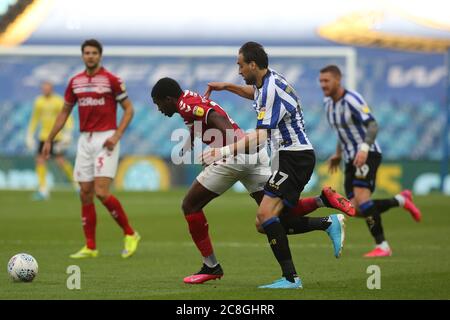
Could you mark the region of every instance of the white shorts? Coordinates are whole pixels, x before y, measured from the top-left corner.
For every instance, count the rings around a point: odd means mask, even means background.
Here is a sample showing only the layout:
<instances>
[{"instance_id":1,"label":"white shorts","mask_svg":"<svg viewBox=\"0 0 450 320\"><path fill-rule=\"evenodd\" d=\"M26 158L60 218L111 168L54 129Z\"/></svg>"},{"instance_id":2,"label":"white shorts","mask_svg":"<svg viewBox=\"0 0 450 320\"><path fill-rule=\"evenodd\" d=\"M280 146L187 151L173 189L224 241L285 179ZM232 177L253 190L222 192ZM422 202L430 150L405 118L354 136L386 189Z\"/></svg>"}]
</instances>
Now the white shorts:
<instances>
[{"instance_id":1,"label":"white shorts","mask_svg":"<svg viewBox=\"0 0 450 320\"><path fill-rule=\"evenodd\" d=\"M103 146L105 141L114 134L115 130L107 130L109 131L95 132L81 132L78 142L74 171L74 180L78 182L88 182L93 181L95 177L107 177L114 178L117 170L120 150L120 142L118 142L113 151L110 151Z\"/></svg>"},{"instance_id":2,"label":"white shorts","mask_svg":"<svg viewBox=\"0 0 450 320\"><path fill-rule=\"evenodd\" d=\"M210 165L203 170L196 178L199 183L207 189L219 195L223 193L239 181L243 184L250 194L263 190L266 183L269 179L271 175L270 162L266 148L253 155L258 157L258 161L254 164L243 164L235 163L217 162ZM249 157L248 155L238 155L237 157L243 160Z\"/></svg>"}]
</instances>

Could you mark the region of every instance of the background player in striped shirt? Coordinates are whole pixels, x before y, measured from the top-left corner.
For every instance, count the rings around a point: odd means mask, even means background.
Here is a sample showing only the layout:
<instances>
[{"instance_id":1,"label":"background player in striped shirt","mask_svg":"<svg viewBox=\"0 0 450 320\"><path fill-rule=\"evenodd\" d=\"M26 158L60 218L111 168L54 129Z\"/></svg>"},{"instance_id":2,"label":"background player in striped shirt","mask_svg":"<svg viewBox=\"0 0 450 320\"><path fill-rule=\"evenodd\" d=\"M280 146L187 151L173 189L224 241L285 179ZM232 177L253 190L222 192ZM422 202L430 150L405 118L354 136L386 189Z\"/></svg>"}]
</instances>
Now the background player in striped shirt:
<instances>
[{"instance_id":1,"label":"background player in striped shirt","mask_svg":"<svg viewBox=\"0 0 450 320\"><path fill-rule=\"evenodd\" d=\"M331 174L339 168L343 153L345 164L345 189L347 196L353 203L361 215L365 217L370 231L376 242L375 249L366 254L365 257L377 257L390 256L393 252L385 238L382 225L381 214L391 208L400 206L409 212L417 223L421 218L420 210L413 204L411 191L405 190L391 199L371 200L376 184L376 174L382 159L381 149L376 140L378 125L367 104L359 93L345 89L341 85L341 72L337 66L331 65L320 70L320 84L325 96L324 103L327 118L330 125L336 132L339 138L335 154L329 158L329 167Z\"/></svg>"},{"instance_id":2,"label":"background player in striped shirt","mask_svg":"<svg viewBox=\"0 0 450 320\"><path fill-rule=\"evenodd\" d=\"M253 106L257 115L256 131L248 134L242 139L237 142L219 149L208 150L203 153L203 158L207 162L211 162L230 154L244 153L249 147L264 142L269 136L271 151L271 166L272 175L265 185L264 194L257 213L257 228L263 230L282 271L282 278L268 285L260 286L260 288L287 289L302 288L302 283L297 274L292 258L288 242L287 234L297 226L306 223L305 217L297 217L288 224L283 224L284 215L290 216L289 209L295 207L302 191L312 175L315 164L315 155L304 129L303 115L299 98L292 87L283 76L268 68L268 55L260 44L253 42L249 42L240 47L238 59L239 73L247 84L243 86L219 82L208 83L208 91L204 94L208 97L212 90L227 90L243 97L254 101ZM343 222L344 216L339 214L322 219L320 227L328 232L333 241L336 257L340 256L344 238ZM340 205L352 214L354 209L346 199L340 197Z\"/></svg>"},{"instance_id":3,"label":"background player in striped shirt","mask_svg":"<svg viewBox=\"0 0 450 320\"><path fill-rule=\"evenodd\" d=\"M85 40L81 47L82 57L87 69L71 78L66 90L64 107L58 116L51 132L43 147L42 155L48 158L52 142L68 118L75 104L78 106L81 133L79 138L74 172L74 179L80 184L80 198L82 205L82 219L86 245L80 250L69 257L74 258L93 258L98 256L95 237L96 227L96 214L94 202L94 195L99 199L122 229L125 235L122 257L127 259L136 251L140 236L130 225L126 214L119 200L110 193L110 188L117 169L120 149L120 139L133 117L133 105L129 98L124 85L121 79L109 72L101 65L102 51L102 45L95 39ZM117 102L121 105L124 111L121 121L117 127Z\"/></svg>"},{"instance_id":4,"label":"background player in striped shirt","mask_svg":"<svg viewBox=\"0 0 450 320\"><path fill-rule=\"evenodd\" d=\"M39 144L37 149L36 164L35 168L39 187L37 192L33 194L33 200L44 200L49 198L49 191L46 179L47 171L47 160L41 154L44 143L47 139L54 123L59 113L62 109L64 105L64 101L62 97L55 93L51 82L46 81L41 84L41 90L42 94L36 98L32 114L27 131L26 142L27 148L31 151L36 149L34 134L37 128L40 127L40 131L38 137ZM54 157L55 161L70 182L73 182L73 168L71 163L65 158L64 153L70 145L72 139L73 121L73 117L70 115L63 129L55 138L50 153Z\"/></svg>"}]
</instances>

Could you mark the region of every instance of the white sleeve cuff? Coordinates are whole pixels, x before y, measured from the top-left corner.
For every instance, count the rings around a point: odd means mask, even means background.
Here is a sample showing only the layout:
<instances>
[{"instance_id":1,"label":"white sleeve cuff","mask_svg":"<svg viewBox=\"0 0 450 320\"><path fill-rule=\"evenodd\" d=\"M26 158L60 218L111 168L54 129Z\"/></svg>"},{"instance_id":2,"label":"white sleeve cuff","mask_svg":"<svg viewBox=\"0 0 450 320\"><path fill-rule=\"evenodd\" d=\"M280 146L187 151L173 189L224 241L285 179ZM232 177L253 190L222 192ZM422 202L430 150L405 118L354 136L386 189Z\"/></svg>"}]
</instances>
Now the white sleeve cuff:
<instances>
[{"instance_id":1,"label":"white sleeve cuff","mask_svg":"<svg viewBox=\"0 0 450 320\"><path fill-rule=\"evenodd\" d=\"M359 150L365 152L369 152L370 148L369 144L365 143L362 143L360 146Z\"/></svg>"}]
</instances>

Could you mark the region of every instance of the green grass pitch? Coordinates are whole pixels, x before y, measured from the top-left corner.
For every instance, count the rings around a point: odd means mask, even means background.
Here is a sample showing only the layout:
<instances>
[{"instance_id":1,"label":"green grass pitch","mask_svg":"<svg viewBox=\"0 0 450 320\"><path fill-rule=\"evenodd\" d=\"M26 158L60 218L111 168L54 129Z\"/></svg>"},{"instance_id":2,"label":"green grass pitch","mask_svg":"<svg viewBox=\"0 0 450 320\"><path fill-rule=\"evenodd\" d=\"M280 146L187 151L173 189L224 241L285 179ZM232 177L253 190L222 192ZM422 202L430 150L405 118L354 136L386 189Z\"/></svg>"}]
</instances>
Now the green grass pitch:
<instances>
[{"instance_id":1,"label":"green grass pitch","mask_svg":"<svg viewBox=\"0 0 450 320\"><path fill-rule=\"evenodd\" d=\"M223 279L193 286L182 283L183 277L199 270L202 261L191 240L180 207L184 190L165 193L116 193L129 215L132 224L143 236L136 255L127 260L120 258L123 240L121 231L103 207L97 201L97 245L100 252L98 259L72 260L68 256L83 246L78 196L71 192L55 192L49 202L31 202L29 192L0 191L0 299L253 299L257 300L272 299L450 299L450 254L449 245L450 225L449 198L437 195L415 198L423 213L423 223L415 223L404 210L396 209L383 214L385 233L393 251L393 257L371 260L361 258L373 245L364 220L347 218L346 241L341 259L334 259L330 240L322 231L289 237L294 261L304 286L303 290L260 290L256 286L271 282L280 276L280 271L264 236L257 233L254 227L256 206L247 195L229 192L212 202L205 209L216 254L225 271ZM9 258L20 251L32 254L39 262L39 274L33 283L14 283L9 279L6 269ZM78 265L81 269L81 290L69 290L66 285L67 277L66 270L69 265ZM366 286L369 275L366 271L369 265L379 265L381 272L381 289L369 290ZM334 211L320 208L313 216L327 215Z\"/></svg>"}]
</instances>

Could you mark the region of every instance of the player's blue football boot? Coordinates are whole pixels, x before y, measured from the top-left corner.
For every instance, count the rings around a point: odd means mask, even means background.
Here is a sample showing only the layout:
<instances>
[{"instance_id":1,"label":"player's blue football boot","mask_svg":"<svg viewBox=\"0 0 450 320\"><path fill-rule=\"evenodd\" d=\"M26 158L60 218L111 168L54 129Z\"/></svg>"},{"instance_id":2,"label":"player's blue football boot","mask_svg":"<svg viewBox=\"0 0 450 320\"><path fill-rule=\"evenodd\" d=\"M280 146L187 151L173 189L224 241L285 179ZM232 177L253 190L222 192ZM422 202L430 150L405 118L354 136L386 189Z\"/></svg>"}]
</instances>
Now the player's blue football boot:
<instances>
[{"instance_id":1,"label":"player's blue football boot","mask_svg":"<svg viewBox=\"0 0 450 320\"><path fill-rule=\"evenodd\" d=\"M344 222L345 218L343 214L334 214L330 216L332 222L330 226L326 230L327 233L332 241L334 250L334 254L336 258L339 258L341 255L344 243L345 235L345 227Z\"/></svg>"},{"instance_id":2,"label":"player's blue football boot","mask_svg":"<svg viewBox=\"0 0 450 320\"><path fill-rule=\"evenodd\" d=\"M267 289L299 289L303 288L302 283L299 277L294 277L295 282L291 282L289 281L284 277L283 277L272 283L273 284L259 286L258 288Z\"/></svg>"}]
</instances>

